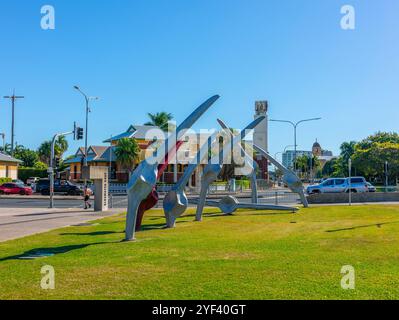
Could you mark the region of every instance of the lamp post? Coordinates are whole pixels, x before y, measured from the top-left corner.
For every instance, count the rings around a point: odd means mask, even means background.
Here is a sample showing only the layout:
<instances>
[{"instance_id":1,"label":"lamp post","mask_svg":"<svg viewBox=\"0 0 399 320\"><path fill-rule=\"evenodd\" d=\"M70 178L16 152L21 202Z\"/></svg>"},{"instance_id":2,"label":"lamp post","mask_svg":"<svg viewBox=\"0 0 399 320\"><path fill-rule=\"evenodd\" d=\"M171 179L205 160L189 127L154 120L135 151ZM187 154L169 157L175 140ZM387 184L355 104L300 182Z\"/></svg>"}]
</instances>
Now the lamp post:
<instances>
[{"instance_id":1,"label":"lamp post","mask_svg":"<svg viewBox=\"0 0 399 320\"><path fill-rule=\"evenodd\" d=\"M85 139L85 152L84 165L87 166L87 157L88 131L88 115L91 110L89 104L90 101L93 100L97 100L100 98L96 97L92 97L85 94L78 86L74 86L74 90L75 89L81 93L84 96L86 105L86 120Z\"/></svg>"},{"instance_id":2,"label":"lamp post","mask_svg":"<svg viewBox=\"0 0 399 320\"><path fill-rule=\"evenodd\" d=\"M5 133L3 132L4 133L0 133L1 137L2 135L3 145L3 153L5 153Z\"/></svg>"},{"instance_id":3,"label":"lamp post","mask_svg":"<svg viewBox=\"0 0 399 320\"><path fill-rule=\"evenodd\" d=\"M319 120L321 120L320 116L319 118L315 118L305 119L299 121L295 123L291 121L287 120L283 120L271 119L268 121L277 122L281 122L288 123L292 125L294 129L294 171L296 171L296 166L295 162L297 154L297 129L298 125L304 122L314 121Z\"/></svg>"},{"instance_id":4,"label":"lamp post","mask_svg":"<svg viewBox=\"0 0 399 320\"><path fill-rule=\"evenodd\" d=\"M352 162L351 158L349 158L348 163L349 182L349 206L353 205L352 204L352 192L351 188L352 188L351 182L352 170Z\"/></svg>"}]
</instances>

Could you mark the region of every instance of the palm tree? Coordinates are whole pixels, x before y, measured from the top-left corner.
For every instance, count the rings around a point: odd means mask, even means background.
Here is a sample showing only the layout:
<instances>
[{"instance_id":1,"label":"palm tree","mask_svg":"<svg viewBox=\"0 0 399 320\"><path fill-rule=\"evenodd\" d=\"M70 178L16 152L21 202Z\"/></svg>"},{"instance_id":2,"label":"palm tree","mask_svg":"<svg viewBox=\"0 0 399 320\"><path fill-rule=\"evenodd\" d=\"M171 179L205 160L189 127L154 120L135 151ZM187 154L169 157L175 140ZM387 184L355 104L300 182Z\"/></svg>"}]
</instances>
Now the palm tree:
<instances>
[{"instance_id":1,"label":"palm tree","mask_svg":"<svg viewBox=\"0 0 399 320\"><path fill-rule=\"evenodd\" d=\"M39 147L37 153L38 151L38 153L40 160L48 165L49 165L50 161L51 153L51 141L44 141Z\"/></svg>"},{"instance_id":2,"label":"palm tree","mask_svg":"<svg viewBox=\"0 0 399 320\"><path fill-rule=\"evenodd\" d=\"M49 165L51 156L51 143L53 143L49 140L50 141L45 141L39 146L38 150L38 154L41 161ZM56 141L54 150L55 152L55 156L61 158L69 146L67 141L64 136L60 136Z\"/></svg>"},{"instance_id":3,"label":"palm tree","mask_svg":"<svg viewBox=\"0 0 399 320\"><path fill-rule=\"evenodd\" d=\"M7 143L6 143L4 147L5 147L3 151L3 146L0 146L0 151L6 154L10 154L11 152L11 144Z\"/></svg>"},{"instance_id":4,"label":"palm tree","mask_svg":"<svg viewBox=\"0 0 399 320\"><path fill-rule=\"evenodd\" d=\"M56 151L56 155L62 158L63 154L67 151L69 146L68 142L65 137L66 136L59 136L57 140L55 145Z\"/></svg>"},{"instance_id":5,"label":"palm tree","mask_svg":"<svg viewBox=\"0 0 399 320\"><path fill-rule=\"evenodd\" d=\"M138 144L135 139L127 138L123 138L118 141L118 145L116 147L115 154L118 162L120 162L121 166L128 170L129 174L129 178L134 169L135 163L140 154L140 149Z\"/></svg>"},{"instance_id":6,"label":"palm tree","mask_svg":"<svg viewBox=\"0 0 399 320\"><path fill-rule=\"evenodd\" d=\"M171 113L163 112L159 112L154 114L149 113L147 114L150 119L150 121L146 123L145 124L145 125L156 126L160 128L160 129L164 131L168 131L169 127L169 121L170 121L174 118L172 114Z\"/></svg>"}]
</instances>

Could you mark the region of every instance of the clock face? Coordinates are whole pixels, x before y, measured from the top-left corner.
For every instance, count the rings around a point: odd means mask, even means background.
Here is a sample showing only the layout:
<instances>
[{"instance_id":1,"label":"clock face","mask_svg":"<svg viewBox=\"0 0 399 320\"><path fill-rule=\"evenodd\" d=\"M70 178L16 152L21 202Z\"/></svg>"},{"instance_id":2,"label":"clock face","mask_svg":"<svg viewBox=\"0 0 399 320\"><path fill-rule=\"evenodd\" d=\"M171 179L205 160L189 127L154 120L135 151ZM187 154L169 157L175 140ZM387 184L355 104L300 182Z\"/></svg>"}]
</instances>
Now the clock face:
<instances>
[{"instance_id":1,"label":"clock face","mask_svg":"<svg viewBox=\"0 0 399 320\"><path fill-rule=\"evenodd\" d=\"M267 110L267 102L265 101L259 101L261 102L256 102L256 104L255 109L257 113L265 113Z\"/></svg>"}]
</instances>

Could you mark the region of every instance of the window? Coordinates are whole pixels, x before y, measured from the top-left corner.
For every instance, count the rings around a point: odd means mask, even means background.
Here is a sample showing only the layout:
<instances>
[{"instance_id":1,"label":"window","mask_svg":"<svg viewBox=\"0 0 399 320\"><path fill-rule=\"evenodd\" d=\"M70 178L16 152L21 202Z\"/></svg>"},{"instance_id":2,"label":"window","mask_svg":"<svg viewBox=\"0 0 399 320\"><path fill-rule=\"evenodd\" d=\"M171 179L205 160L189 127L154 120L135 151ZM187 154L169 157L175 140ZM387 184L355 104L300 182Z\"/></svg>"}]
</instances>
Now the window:
<instances>
[{"instance_id":1,"label":"window","mask_svg":"<svg viewBox=\"0 0 399 320\"><path fill-rule=\"evenodd\" d=\"M364 180L361 178L351 178L351 183L353 184L360 183L364 183Z\"/></svg>"},{"instance_id":2,"label":"window","mask_svg":"<svg viewBox=\"0 0 399 320\"><path fill-rule=\"evenodd\" d=\"M323 185L324 186L330 186L334 185L334 180L328 180L324 182Z\"/></svg>"},{"instance_id":3,"label":"window","mask_svg":"<svg viewBox=\"0 0 399 320\"><path fill-rule=\"evenodd\" d=\"M340 185L344 184L345 180L346 179L336 179L335 181L335 185Z\"/></svg>"}]
</instances>

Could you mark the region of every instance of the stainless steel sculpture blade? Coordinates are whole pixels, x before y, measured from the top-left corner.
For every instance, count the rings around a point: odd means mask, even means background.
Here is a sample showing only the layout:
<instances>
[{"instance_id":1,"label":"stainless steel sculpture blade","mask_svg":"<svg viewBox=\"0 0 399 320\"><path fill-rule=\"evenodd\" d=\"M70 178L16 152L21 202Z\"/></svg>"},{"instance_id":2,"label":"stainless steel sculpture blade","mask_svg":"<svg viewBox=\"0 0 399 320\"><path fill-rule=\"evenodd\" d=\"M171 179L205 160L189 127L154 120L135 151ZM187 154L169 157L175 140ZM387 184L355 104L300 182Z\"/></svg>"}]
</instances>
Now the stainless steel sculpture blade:
<instances>
[{"instance_id":1,"label":"stainless steel sculpture blade","mask_svg":"<svg viewBox=\"0 0 399 320\"><path fill-rule=\"evenodd\" d=\"M304 193L304 189L303 185L301 181L295 173L284 166L276 160L268 153L264 150L258 146L254 144L254 149L258 152L262 154L264 156L272 163L283 172L283 180L291 190L299 195L301 199L303 205L306 209L308 206L308 202Z\"/></svg>"},{"instance_id":2,"label":"stainless steel sculpture blade","mask_svg":"<svg viewBox=\"0 0 399 320\"><path fill-rule=\"evenodd\" d=\"M258 168L257 164L249 154L242 148L241 144L239 144L239 151L244 152L245 157L245 161L249 167L253 168L252 169L251 173L247 176L250 178L251 182L251 195L252 203L258 203L257 182L256 172ZM234 134L232 130L225 124L225 122L220 119L217 119L218 122L225 131L226 133L230 134L231 139L234 139Z\"/></svg>"},{"instance_id":3,"label":"stainless steel sculpture blade","mask_svg":"<svg viewBox=\"0 0 399 320\"><path fill-rule=\"evenodd\" d=\"M133 173L127 186L128 198L128 209L126 221L125 240L134 240L136 221L138 208L140 204L151 192L157 181L158 166L165 158L168 153L175 147L176 143L183 135L185 130L191 128L194 123L206 112L219 97L217 94L207 100L185 119L171 136L168 137L158 149L161 152L157 152L156 155L142 161Z\"/></svg>"},{"instance_id":4,"label":"stainless steel sculpture blade","mask_svg":"<svg viewBox=\"0 0 399 320\"><path fill-rule=\"evenodd\" d=\"M211 161L205 168L201 180L201 188L198 206L197 207L196 216L195 221L202 221L202 216L203 210L205 203L207 191L210 184L215 181L220 173L226 158L227 151L230 149L230 145L226 143L219 155L217 155L211 159ZM261 122L266 118L264 117L259 117L248 125L241 133L241 134L234 137L232 145L236 145L242 141L248 133L248 131L253 129ZM222 157L222 163L219 162Z\"/></svg>"},{"instance_id":5,"label":"stainless steel sculpture blade","mask_svg":"<svg viewBox=\"0 0 399 320\"><path fill-rule=\"evenodd\" d=\"M208 156L208 151L212 143L212 137L210 137L207 142L202 146L200 151L197 153L197 157L190 162L181 178L172 188L165 197L163 201L163 207L166 220L166 224L168 228L173 228L175 225L176 219L182 215L186 210L188 206L188 200L186 195L184 189L193 173L196 169L201 163L204 157Z\"/></svg>"},{"instance_id":6,"label":"stainless steel sculpture blade","mask_svg":"<svg viewBox=\"0 0 399 320\"><path fill-rule=\"evenodd\" d=\"M223 198L219 201L206 200L205 202L207 206L215 207L219 208L222 212L229 215L233 213L239 209L262 210L267 210L286 211L295 212L299 209L295 207L281 206L261 204L245 203L241 203L233 196L230 195ZM199 200L192 199L192 200L188 201L193 204L198 204Z\"/></svg>"}]
</instances>

